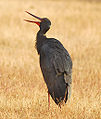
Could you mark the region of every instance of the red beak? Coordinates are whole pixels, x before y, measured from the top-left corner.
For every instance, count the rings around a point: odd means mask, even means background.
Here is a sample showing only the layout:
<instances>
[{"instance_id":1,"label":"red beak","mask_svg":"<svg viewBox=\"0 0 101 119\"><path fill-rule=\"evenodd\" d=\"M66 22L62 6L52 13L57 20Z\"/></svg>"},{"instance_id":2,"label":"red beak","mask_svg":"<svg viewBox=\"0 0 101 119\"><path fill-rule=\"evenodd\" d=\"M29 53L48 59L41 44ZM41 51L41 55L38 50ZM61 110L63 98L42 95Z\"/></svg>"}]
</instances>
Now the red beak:
<instances>
[{"instance_id":1,"label":"red beak","mask_svg":"<svg viewBox=\"0 0 101 119\"><path fill-rule=\"evenodd\" d=\"M36 21L33 21L24 19L24 21L31 22L31 23L35 23L39 26L40 26L40 22ZM41 21L43 20L43 19L32 14L26 11L25 12L34 17Z\"/></svg>"}]
</instances>

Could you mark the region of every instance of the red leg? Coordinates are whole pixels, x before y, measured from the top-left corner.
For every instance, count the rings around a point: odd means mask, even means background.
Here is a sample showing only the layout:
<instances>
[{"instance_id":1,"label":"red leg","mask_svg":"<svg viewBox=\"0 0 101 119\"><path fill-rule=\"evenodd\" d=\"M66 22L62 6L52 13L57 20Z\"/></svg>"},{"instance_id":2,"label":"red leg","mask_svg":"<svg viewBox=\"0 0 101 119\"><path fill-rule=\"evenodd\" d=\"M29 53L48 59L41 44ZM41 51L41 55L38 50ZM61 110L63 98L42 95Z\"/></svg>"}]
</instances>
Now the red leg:
<instances>
[{"instance_id":1,"label":"red leg","mask_svg":"<svg viewBox=\"0 0 101 119\"><path fill-rule=\"evenodd\" d=\"M48 109L50 109L50 95L48 91Z\"/></svg>"}]
</instances>

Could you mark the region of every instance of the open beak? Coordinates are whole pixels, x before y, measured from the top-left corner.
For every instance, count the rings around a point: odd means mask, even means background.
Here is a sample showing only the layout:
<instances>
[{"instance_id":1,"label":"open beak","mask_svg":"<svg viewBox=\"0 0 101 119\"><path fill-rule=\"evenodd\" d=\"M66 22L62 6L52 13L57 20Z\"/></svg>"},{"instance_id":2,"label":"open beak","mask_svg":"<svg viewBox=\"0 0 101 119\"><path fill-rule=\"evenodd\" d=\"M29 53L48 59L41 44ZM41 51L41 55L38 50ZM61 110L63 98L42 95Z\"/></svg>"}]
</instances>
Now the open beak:
<instances>
[{"instance_id":1,"label":"open beak","mask_svg":"<svg viewBox=\"0 0 101 119\"><path fill-rule=\"evenodd\" d=\"M24 19L24 21L31 22L31 23L35 23L39 26L40 26L40 22L38 21L33 21ZM42 21L43 19L32 14L26 11L25 12L39 20Z\"/></svg>"}]
</instances>

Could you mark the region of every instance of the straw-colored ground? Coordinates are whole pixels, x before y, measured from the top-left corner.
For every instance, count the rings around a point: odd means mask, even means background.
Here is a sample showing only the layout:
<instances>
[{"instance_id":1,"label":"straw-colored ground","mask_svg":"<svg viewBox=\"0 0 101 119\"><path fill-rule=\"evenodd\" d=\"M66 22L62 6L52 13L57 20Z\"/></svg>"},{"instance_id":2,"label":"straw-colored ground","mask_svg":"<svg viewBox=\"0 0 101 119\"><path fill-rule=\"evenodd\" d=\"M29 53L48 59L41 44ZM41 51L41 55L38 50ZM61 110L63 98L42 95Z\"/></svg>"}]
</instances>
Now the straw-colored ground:
<instances>
[{"instance_id":1,"label":"straw-colored ground","mask_svg":"<svg viewBox=\"0 0 101 119\"><path fill-rule=\"evenodd\" d=\"M0 0L0 119L62 119L100 119L100 103L101 71L101 2L85 2L81 0L77 1L53 1L41 1L27 0L23 1L19 0ZM51 103L50 110L48 110L47 93L47 89L42 76L39 65L39 57L34 47L36 34L39 29L37 25L30 24L23 21L24 18L33 19L32 17L28 15L23 11L27 10L41 17L48 17L52 22L51 28L47 34L47 36L56 38L60 40L71 55L73 62L73 78L72 93L70 101L68 101L66 105L60 110L51 98Z\"/></svg>"}]
</instances>

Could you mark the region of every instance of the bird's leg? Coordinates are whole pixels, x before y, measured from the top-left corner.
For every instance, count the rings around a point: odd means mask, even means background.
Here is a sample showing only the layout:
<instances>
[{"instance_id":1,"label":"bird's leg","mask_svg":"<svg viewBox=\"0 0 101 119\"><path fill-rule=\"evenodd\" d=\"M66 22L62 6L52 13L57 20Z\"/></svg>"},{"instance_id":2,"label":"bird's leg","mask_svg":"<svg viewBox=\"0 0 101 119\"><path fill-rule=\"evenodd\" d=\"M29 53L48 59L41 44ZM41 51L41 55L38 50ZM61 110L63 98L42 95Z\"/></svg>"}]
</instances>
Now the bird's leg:
<instances>
[{"instance_id":1,"label":"bird's leg","mask_svg":"<svg viewBox=\"0 0 101 119\"><path fill-rule=\"evenodd\" d=\"M50 95L48 91L48 109L50 109Z\"/></svg>"}]
</instances>

